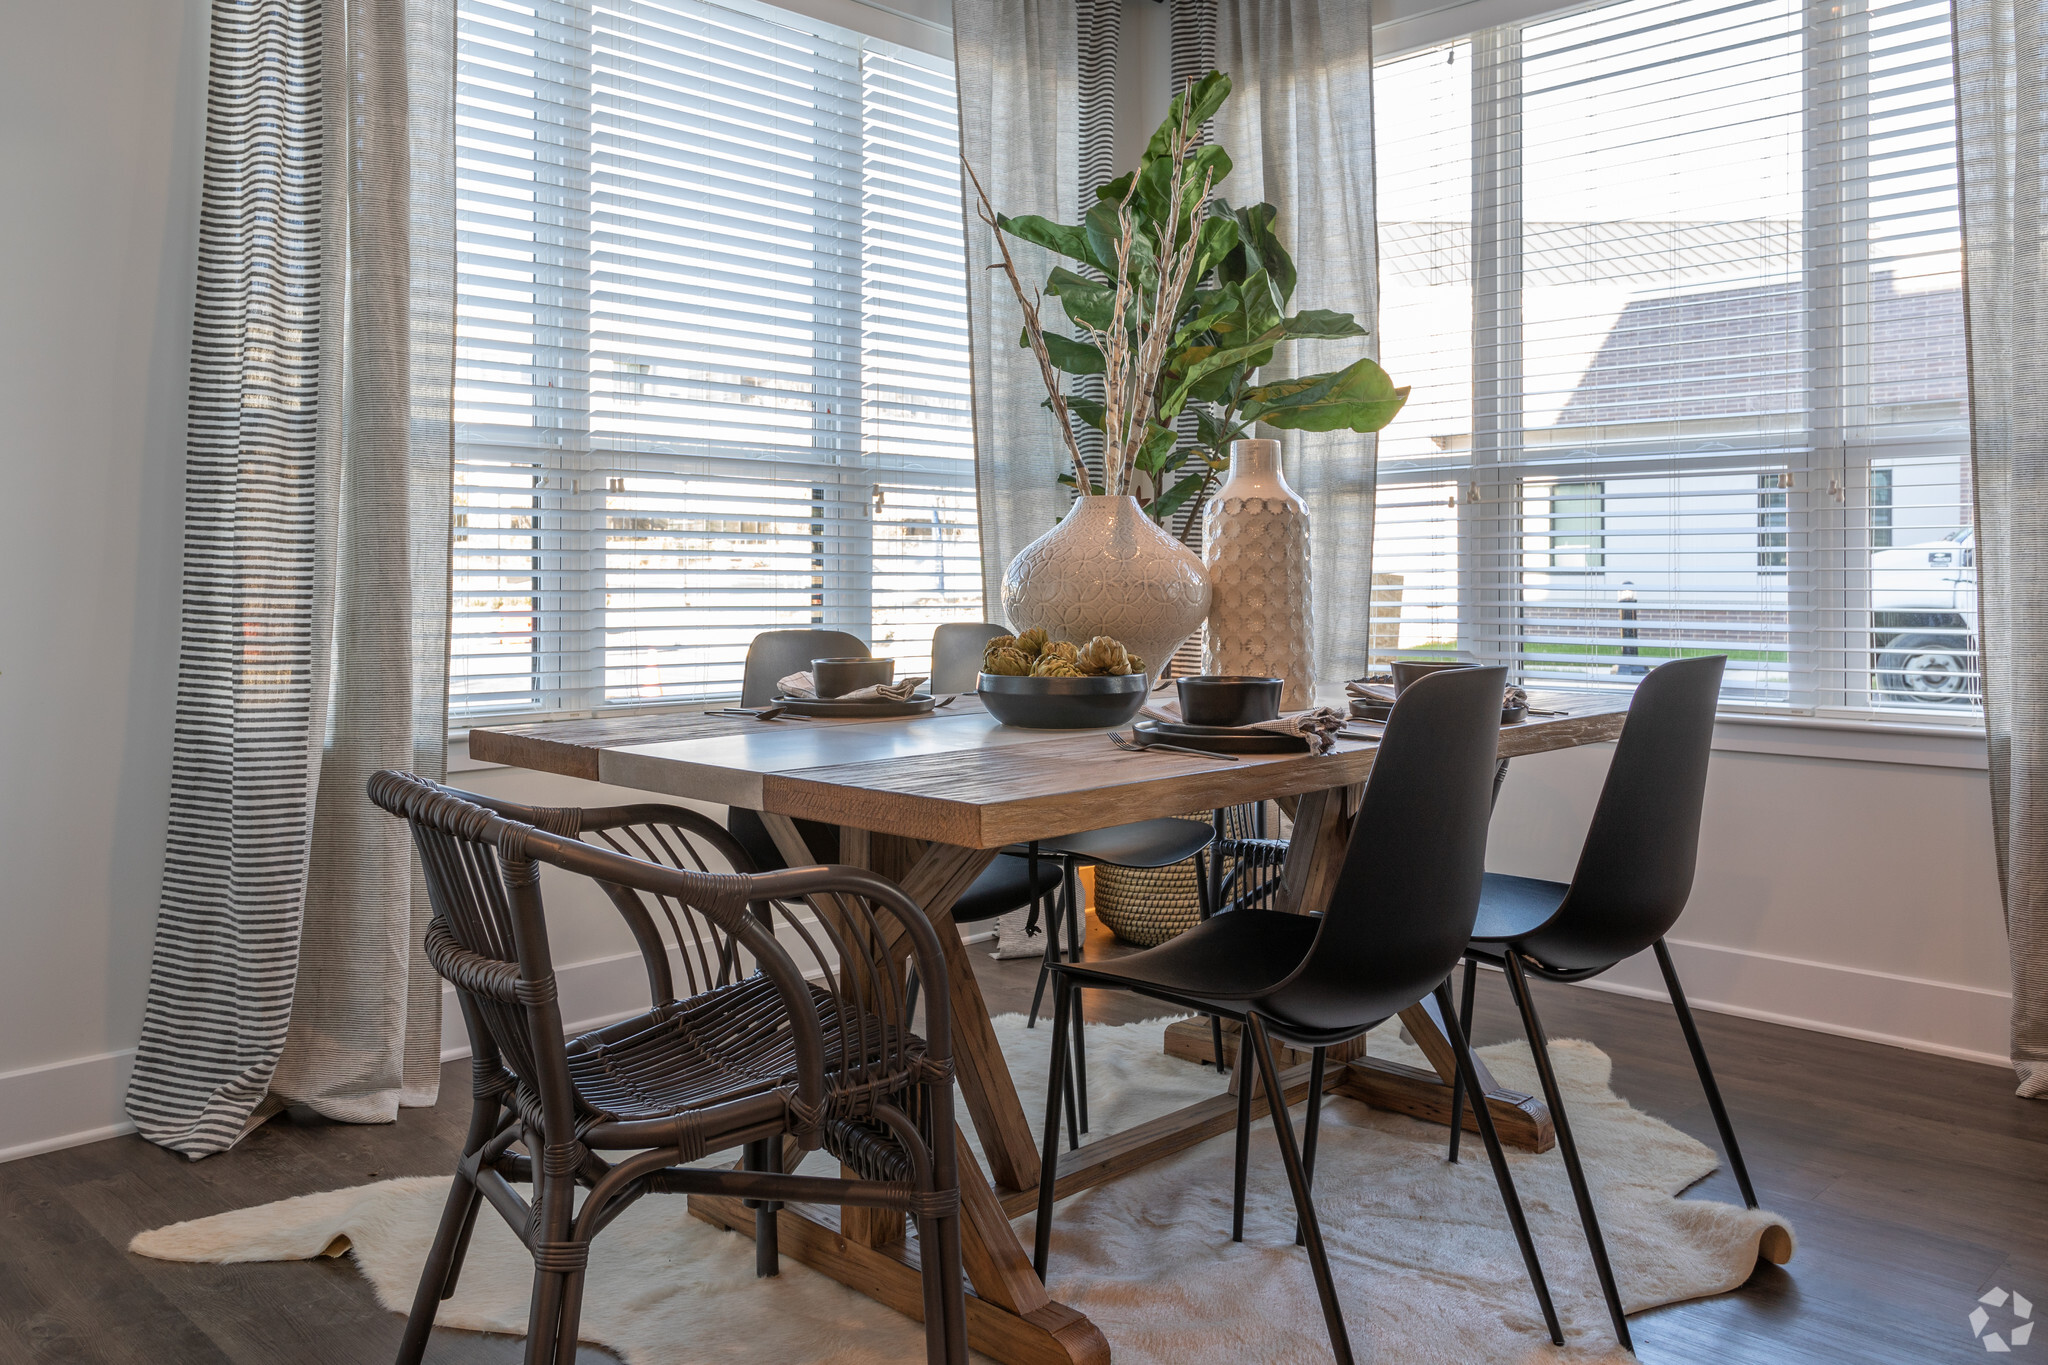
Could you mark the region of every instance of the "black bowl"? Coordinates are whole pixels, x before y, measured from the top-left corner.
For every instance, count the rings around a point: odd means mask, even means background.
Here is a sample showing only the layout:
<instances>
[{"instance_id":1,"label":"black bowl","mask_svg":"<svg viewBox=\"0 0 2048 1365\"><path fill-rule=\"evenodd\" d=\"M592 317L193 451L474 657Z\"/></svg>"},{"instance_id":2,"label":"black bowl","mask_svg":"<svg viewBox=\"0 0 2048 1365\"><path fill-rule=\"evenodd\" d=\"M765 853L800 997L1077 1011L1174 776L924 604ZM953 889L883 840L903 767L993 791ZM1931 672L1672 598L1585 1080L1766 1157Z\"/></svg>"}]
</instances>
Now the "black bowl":
<instances>
[{"instance_id":1,"label":"black bowl","mask_svg":"<svg viewBox=\"0 0 2048 1365\"><path fill-rule=\"evenodd\" d=\"M1191 725L1226 727L1246 726L1278 718L1284 682L1279 678L1236 675L1199 675L1180 678L1177 682L1182 720Z\"/></svg>"},{"instance_id":2,"label":"black bowl","mask_svg":"<svg viewBox=\"0 0 2048 1365\"><path fill-rule=\"evenodd\" d=\"M1470 663L1453 660L1436 661L1428 660L1393 660L1389 665L1396 697L1409 685L1421 678L1440 671L1473 667Z\"/></svg>"},{"instance_id":3,"label":"black bowl","mask_svg":"<svg viewBox=\"0 0 2048 1365\"><path fill-rule=\"evenodd\" d=\"M1077 677L1031 677L981 673L977 691L985 709L1001 723L1022 728L1047 729L1082 729L1120 726L1136 715L1145 702L1150 686L1145 674Z\"/></svg>"},{"instance_id":4,"label":"black bowl","mask_svg":"<svg viewBox=\"0 0 2048 1365\"><path fill-rule=\"evenodd\" d=\"M816 695L819 699L832 699L866 687L887 684L893 681L894 660L886 658L845 657L811 660L811 669Z\"/></svg>"}]
</instances>

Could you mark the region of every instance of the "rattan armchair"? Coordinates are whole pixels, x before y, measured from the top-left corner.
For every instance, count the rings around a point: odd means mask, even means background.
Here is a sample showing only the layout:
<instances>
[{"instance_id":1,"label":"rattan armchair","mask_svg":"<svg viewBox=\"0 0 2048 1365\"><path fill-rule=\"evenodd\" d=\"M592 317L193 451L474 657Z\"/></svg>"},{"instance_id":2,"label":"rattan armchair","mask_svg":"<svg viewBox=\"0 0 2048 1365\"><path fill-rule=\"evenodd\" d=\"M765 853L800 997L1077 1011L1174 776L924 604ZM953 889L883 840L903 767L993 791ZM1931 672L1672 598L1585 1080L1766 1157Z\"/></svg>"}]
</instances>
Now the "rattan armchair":
<instances>
[{"instance_id":1,"label":"rattan armchair","mask_svg":"<svg viewBox=\"0 0 2048 1365\"><path fill-rule=\"evenodd\" d=\"M453 1295L479 1206L487 1199L531 1250L535 1266L526 1365L567 1365L575 1359L583 1285L591 1240L637 1198L652 1193L711 1193L743 1198L757 1207L757 1273L775 1273L775 1210L785 1201L897 1210L915 1217L921 1249L928 1362L964 1365L966 1354L952 1078L943 955L925 914L890 881L850 867L811 867L765 874L708 870L706 852L733 868L749 866L730 835L693 811L656 804L596 810L530 808L481 798L388 770L370 779L370 799L410 823L434 908L425 948L437 972L455 985L473 1049L474 1105L464 1149L399 1352L399 1365L419 1365L439 1301ZM592 1032L565 1039L540 892L540 864L596 880L621 912L641 946L653 999L649 1010ZM856 1179L786 1174L786 1151L828 1150ZM930 990L919 1037L893 963L906 951ZM650 897L672 932L687 992L678 999L674 970ZM740 1168L692 1165L727 1149L741 1153Z\"/></svg>"}]
</instances>

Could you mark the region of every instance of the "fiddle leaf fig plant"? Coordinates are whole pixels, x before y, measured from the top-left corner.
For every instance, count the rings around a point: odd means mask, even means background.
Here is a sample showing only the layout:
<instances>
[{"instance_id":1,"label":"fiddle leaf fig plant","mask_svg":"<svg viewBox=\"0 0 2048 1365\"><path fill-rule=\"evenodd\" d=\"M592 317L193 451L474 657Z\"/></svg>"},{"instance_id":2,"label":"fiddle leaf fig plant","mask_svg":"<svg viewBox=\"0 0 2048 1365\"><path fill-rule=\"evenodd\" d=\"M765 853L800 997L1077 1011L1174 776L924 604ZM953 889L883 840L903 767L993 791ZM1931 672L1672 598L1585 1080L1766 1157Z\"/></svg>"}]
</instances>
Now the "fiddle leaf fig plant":
<instances>
[{"instance_id":1,"label":"fiddle leaf fig plant","mask_svg":"<svg viewBox=\"0 0 2048 1365\"><path fill-rule=\"evenodd\" d=\"M1178 92L1136 170L1100 186L1080 225L996 214L981 196L982 218L995 229L1005 268L1026 316L1021 342L1038 356L1050 407L1067 440L1075 469L1059 479L1072 487L1087 475L1067 422L1069 415L1105 434L1105 481L1084 491L1138 494L1158 523L1207 493L1228 467L1228 447L1259 423L1282 430L1375 432L1389 424L1409 396L1372 359L1362 356L1337 370L1288 378L1266 373L1280 344L1301 339L1338 340L1367 335L1353 315L1319 308L1288 312L1297 286L1296 267L1274 230L1279 211L1269 203L1237 208L1212 193L1230 174L1231 159L1220 145L1195 146L1201 126L1219 110L1232 90L1228 75L1212 71ZM1064 265L1054 268L1037 294L1027 297L1003 237L1027 241L1096 272L1099 279ZM1038 306L1046 294L1058 299L1077 335L1046 329ZM1103 400L1068 393L1065 379L1104 375ZM1193 415L1194 441L1183 445L1174 425L1185 414Z\"/></svg>"}]
</instances>

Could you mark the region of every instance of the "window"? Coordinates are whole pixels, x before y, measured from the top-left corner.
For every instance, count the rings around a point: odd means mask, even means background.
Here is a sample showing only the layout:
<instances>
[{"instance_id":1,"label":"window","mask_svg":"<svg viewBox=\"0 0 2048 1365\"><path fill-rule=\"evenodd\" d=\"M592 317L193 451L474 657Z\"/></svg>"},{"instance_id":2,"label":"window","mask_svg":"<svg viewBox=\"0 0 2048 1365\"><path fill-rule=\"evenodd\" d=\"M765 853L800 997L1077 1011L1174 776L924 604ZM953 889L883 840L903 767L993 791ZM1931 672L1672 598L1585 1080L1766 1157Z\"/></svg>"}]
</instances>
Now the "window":
<instances>
[{"instance_id":1,"label":"window","mask_svg":"<svg viewBox=\"0 0 2048 1365\"><path fill-rule=\"evenodd\" d=\"M458 716L568 713L736 693L747 642L761 628L821 626L852 631L908 668L924 667L937 622L981 617L970 420L956 102L950 63L746 0L459 0L458 355L451 709Z\"/></svg>"},{"instance_id":2,"label":"window","mask_svg":"<svg viewBox=\"0 0 2048 1365\"><path fill-rule=\"evenodd\" d=\"M1603 484L1596 482L1568 482L1550 485L1547 492L1549 568L1558 569L1598 569L1604 567L1604 509Z\"/></svg>"},{"instance_id":3,"label":"window","mask_svg":"<svg viewBox=\"0 0 2048 1365\"><path fill-rule=\"evenodd\" d=\"M1975 572L1935 562L1970 519L1948 5L1934 0L1623 0L1565 11L1383 62L1377 70L1382 362L1414 395L1380 442L1374 597L1393 620L1375 630L1375 653L1454 649L1540 686L1627 686L1659 657L1726 652L1724 703L1793 711L1965 719L1975 711Z\"/></svg>"}]
</instances>

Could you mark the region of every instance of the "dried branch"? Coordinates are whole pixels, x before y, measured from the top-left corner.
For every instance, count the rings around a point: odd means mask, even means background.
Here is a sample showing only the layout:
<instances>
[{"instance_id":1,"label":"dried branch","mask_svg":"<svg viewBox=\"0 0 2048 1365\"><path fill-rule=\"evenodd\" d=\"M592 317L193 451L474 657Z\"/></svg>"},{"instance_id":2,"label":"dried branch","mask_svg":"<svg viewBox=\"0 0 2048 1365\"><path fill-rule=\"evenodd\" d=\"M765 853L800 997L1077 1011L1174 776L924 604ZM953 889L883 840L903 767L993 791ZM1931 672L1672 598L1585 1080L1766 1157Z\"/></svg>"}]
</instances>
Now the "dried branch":
<instances>
[{"instance_id":1,"label":"dried branch","mask_svg":"<svg viewBox=\"0 0 2048 1365\"><path fill-rule=\"evenodd\" d=\"M1001 266L1013 290L1024 316L1026 333L1046 387L1057 425L1074 465L1079 493L1085 495L1089 492L1091 481L1073 432L1069 411L1058 372L1052 362L1044 337L1043 326L1035 297L1027 297L996 213L971 165L963 154L960 162L978 196L977 216L990 227L1001 255Z\"/></svg>"}]
</instances>

